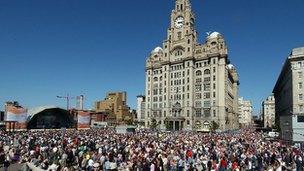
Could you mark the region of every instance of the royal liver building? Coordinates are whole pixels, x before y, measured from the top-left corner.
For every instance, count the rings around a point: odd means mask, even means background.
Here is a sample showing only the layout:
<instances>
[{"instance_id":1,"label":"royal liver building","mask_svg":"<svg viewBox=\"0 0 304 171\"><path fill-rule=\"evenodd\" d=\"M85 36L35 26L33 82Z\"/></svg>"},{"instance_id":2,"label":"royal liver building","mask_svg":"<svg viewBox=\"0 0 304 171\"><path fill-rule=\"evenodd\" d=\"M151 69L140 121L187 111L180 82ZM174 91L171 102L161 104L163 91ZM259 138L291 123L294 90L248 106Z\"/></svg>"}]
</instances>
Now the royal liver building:
<instances>
[{"instance_id":1,"label":"royal liver building","mask_svg":"<svg viewBox=\"0 0 304 171\"><path fill-rule=\"evenodd\" d=\"M185 130L196 130L207 131L214 120L221 130L239 128L237 109L238 109L238 89L239 83L237 71L229 62L227 46L223 37L219 32L213 32L207 36L205 43L200 43L197 41L198 37L195 27L195 15L193 14L189 0L176 0L175 8L171 14L171 20L167 38L163 42L162 48L158 47L152 51L146 62L146 88L145 119L145 126L148 127L153 124L157 123L158 127L162 129Z\"/></svg>"}]
</instances>

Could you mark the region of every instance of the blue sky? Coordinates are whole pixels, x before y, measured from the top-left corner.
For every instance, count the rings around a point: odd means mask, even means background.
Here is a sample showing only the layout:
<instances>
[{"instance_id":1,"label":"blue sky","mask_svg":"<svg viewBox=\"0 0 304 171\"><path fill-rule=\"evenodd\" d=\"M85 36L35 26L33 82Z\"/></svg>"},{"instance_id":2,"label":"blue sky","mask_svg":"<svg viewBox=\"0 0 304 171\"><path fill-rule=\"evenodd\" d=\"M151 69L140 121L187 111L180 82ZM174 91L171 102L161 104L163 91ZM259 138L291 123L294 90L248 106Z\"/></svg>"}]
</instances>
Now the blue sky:
<instances>
[{"instance_id":1,"label":"blue sky","mask_svg":"<svg viewBox=\"0 0 304 171\"><path fill-rule=\"evenodd\" d=\"M133 109L136 105L136 95L144 93L144 69L146 57L153 48L160 45L166 36L166 31L169 24L170 13L173 8L174 0L133 0L129 1L117 0L28 0L24 1L14 0L0 0L0 71L1 75L0 84L0 104L10 100L17 100L23 105L29 108L42 105L57 105L65 108L65 101L55 97L69 93L73 96L85 94L85 108L92 108L94 101L104 98L107 91L116 90L128 91L128 103ZM253 101L255 111L259 111L261 102L264 98L270 94L286 57L294 47L304 46L304 21L304 0L233 0L229 1L217 0L192 0L193 9L196 15L196 25L200 41L204 42L207 31L217 31L223 34L228 44L231 62L237 67L240 78L240 95ZM76 104L73 99L72 105ZM2 104L0 109L4 109Z\"/></svg>"}]
</instances>

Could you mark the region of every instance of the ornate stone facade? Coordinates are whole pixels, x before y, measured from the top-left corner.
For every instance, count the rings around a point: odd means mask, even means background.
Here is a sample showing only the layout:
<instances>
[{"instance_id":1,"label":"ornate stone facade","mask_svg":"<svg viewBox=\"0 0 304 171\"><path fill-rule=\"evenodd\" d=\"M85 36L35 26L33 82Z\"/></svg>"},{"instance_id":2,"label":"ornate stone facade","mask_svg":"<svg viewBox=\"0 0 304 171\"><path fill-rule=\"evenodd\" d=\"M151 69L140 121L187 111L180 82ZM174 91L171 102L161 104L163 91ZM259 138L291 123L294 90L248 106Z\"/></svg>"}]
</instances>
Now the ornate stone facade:
<instances>
[{"instance_id":1,"label":"ornate stone facade","mask_svg":"<svg viewBox=\"0 0 304 171\"><path fill-rule=\"evenodd\" d=\"M145 126L148 128L152 121L158 123L158 127L163 129L167 128L177 130L187 129L208 130L212 121L216 122L222 130L230 129L238 127L238 89L239 83L237 71L233 65L229 63L227 46L223 36L219 32L214 32L208 35L204 44L198 42L198 35L195 28L195 15L193 14L189 0L176 0L175 7L171 14L171 21L168 30L167 38L163 42L162 48L158 47L152 51L146 62L146 94L145 119Z\"/></svg>"},{"instance_id":2,"label":"ornate stone facade","mask_svg":"<svg viewBox=\"0 0 304 171\"><path fill-rule=\"evenodd\" d=\"M304 96L303 98L304 91L303 87L304 79L303 72L304 74L304 47L300 47L298 48L294 48L286 60L284 65L278 78L273 91L275 99L275 119L276 125L280 127L281 137L283 140L295 142L304 142Z\"/></svg>"},{"instance_id":3,"label":"ornate stone facade","mask_svg":"<svg viewBox=\"0 0 304 171\"><path fill-rule=\"evenodd\" d=\"M262 106L262 114L264 125L264 127L268 127L271 128L275 126L275 100L273 95L269 95L265 101L263 101Z\"/></svg>"},{"instance_id":4,"label":"ornate stone facade","mask_svg":"<svg viewBox=\"0 0 304 171\"><path fill-rule=\"evenodd\" d=\"M239 97L238 105L239 117L239 121L240 127L245 127L250 125L252 121L252 118L253 110L251 101L247 100L245 100L242 96L240 99Z\"/></svg>"}]
</instances>

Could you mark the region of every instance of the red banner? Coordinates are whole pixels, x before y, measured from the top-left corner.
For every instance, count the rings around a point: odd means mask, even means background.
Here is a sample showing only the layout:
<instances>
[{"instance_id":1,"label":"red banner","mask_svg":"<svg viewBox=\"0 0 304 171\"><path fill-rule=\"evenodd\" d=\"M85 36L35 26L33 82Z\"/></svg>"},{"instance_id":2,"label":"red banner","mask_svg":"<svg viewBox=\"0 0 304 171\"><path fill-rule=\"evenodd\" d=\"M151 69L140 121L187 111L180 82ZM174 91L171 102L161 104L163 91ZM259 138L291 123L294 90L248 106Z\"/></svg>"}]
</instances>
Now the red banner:
<instances>
[{"instance_id":1,"label":"red banner","mask_svg":"<svg viewBox=\"0 0 304 171\"><path fill-rule=\"evenodd\" d=\"M90 118L91 120L90 116L90 112L82 111L78 111L78 128L83 129L90 128Z\"/></svg>"},{"instance_id":2,"label":"red banner","mask_svg":"<svg viewBox=\"0 0 304 171\"><path fill-rule=\"evenodd\" d=\"M5 121L11 122L11 127L12 125L13 122L14 124L14 128L17 129L26 129L27 127L27 109L21 107L11 106L13 105L9 105L7 106L6 107L6 111L5 115L6 115ZM8 122L6 126L7 128L9 127Z\"/></svg>"}]
</instances>

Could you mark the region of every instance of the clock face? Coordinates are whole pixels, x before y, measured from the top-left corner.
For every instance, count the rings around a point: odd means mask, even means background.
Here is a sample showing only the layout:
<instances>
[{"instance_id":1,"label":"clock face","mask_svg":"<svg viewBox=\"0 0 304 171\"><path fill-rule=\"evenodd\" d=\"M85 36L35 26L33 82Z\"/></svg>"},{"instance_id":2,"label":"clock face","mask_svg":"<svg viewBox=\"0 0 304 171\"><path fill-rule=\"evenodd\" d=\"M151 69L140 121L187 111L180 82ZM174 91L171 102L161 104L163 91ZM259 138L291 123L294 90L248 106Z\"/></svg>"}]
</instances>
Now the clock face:
<instances>
[{"instance_id":1,"label":"clock face","mask_svg":"<svg viewBox=\"0 0 304 171\"><path fill-rule=\"evenodd\" d=\"M175 27L177 28L181 28L183 26L184 22L184 18L181 16L180 16L176 18L175 23Z\"/></svg>"}]
</instances>

